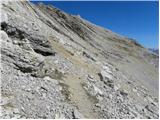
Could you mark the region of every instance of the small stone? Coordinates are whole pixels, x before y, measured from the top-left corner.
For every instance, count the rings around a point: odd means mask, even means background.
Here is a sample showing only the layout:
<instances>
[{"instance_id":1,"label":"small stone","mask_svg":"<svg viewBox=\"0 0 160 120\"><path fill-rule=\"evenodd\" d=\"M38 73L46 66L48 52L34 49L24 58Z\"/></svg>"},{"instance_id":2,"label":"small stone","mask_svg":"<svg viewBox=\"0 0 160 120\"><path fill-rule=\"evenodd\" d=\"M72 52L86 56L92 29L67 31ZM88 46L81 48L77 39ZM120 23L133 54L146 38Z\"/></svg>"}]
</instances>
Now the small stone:
<instances>
[{"instance_id":1,"label":"small stone","mask_svg":"<svg viewBox=\"0 0 160 120\"><path fill-rule=\"evenodd\" d=\"M109 99L111 99L113 98L112 94L109 94L108 98L109 96Z\"/></svg>"},{"instance_id":2,"label":"small stone","mask_svg":"<svg viewBox=\"0 0 160 120\"><path fill-rule=\"evenodd\" d=\"M114 85L114 89L116 92L119 88L119 86L118 85Z\"/></svg>"},{"instance_id":3,"label":"small stone","mask_svg":"<svg viewBox=\"0 0 160 120\"><path fill-rule=\"evenodd\" d=\"M88 78L89 78L93 79L94 77L92 75L88 74Z\"/></svg>"},{"instance_id":4,"label":"small stone","mask_svg":"<svg viewBox=\"0 0 160 120\"><path fill-rule=\"evenodd\" d=\"M65 119L65 115L60 113L56 113L58 114L55 114L55 119Z\"/></svg>"},{"instance_id":5,"label":"small stone","mask_svg":"<svg viewBox=\"0 0 160 120\"><path fill-rule=\"evenodd\" d=\"M126 90L122 90L121 89L120 94L125 97L129 95L128 94Z\"/></svg>"},{"instance_id":6,"label":"small stone","mask_svg":"<svg viewBox=\"0 0 160 120\"><path fill-rule=\"evenodd\" d=\"M95 104L96 107L100 107L101 105L98 103Z\"/></svg>"},{"instance_id":7,"label":"small stone","mask_svg":"<svg viewBox=\"0 0 160 120\"><path fill-rule=\"evenodd\" d=\"M83 119L84 117L76 108L74 111L74 119Z\"/></svg>"},{"instance_id":8,"label":"small stone","mask_svg":"<svg viewBox=\"0 0 160 120\"><path fill-rule=\"evenodd\" d=\"M100 102L101 101L103 100L103 97L98 95L97 98Z\"/></svg>"},{"instance_id":9,"label":"small stone","mask_svg":"<svg viewBox=\"0 0 160 120\"><path fill-rule=\"evenodd\" d=\"M94 82L97 81L93 79L93 76L90 76L90 75L86 78L91 82Z\"/></svg>"},{"instance_id":10,"label":"small stone","mask_svg":"<svg viewBox=\"0 0 160 120\"><path fill-rule=\"evenodd\" d=\"M103 93L99 88L94 85L93 87L96 94L103 95Z\"/></svg>"},{"instance_id":11,"label":"small stone","mask_svg":"<svg viewBox=\"0 0 160 120\"><path fill-rule=\"evenodd\" d=\"M133 87L133 92L137 92L138 91L134 88Z\"/></svg>"}]
</instances>

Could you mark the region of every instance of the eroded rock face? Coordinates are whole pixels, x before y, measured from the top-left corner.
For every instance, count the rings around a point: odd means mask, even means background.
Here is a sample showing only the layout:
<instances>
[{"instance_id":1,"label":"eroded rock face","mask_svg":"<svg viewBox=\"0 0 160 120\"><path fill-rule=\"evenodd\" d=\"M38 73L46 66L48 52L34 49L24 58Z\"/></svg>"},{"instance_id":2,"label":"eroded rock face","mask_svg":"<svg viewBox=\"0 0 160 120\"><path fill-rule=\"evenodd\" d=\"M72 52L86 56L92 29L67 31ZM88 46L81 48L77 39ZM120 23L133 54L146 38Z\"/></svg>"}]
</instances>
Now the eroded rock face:
<instances>
[{"instance_id":1,"label":"eroded rock face","mask_svg":"<svg viewBox=\"0 0 160 120\"><path fill-rule=\"evenodd\" d=\"M159 118L158 111L158 61L158 56L156 56L140 45L126 38L121 37L113 32L104 29L98 26L94 25L78 16L74 16L63 12L56 8L40 4L35 5L29 2L15 2L9 1L2 3L1 28L1 98L0 102L1 110L0 118L55 118L59 119L68 118Z\"/></svg>"}]
</instances>

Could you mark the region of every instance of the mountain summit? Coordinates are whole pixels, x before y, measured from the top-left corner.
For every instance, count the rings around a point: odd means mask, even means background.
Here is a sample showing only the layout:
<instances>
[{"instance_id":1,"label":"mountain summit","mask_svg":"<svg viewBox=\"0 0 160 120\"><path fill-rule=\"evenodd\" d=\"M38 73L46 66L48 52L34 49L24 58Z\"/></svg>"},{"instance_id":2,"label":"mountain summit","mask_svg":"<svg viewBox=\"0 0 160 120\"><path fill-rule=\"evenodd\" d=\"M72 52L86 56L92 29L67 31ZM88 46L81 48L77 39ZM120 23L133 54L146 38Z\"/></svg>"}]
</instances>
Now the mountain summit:
<instances>
[{"instance_id":1,"label":"mountain summit","mask_svg":"<svg viewBox=\"0 0 160 120\"><path fill-rule=\"evenodd\" d=\"M1 118L42 118L46 119L81 118L130 118L159 118L158 111L158 60L159 60L158 56L154 54L136 42L126 37L123 37L111 31L91 23L83 19L79 16L70 15L52 6L48 6L43 4L33 4L27 1L6 1L8 2L3 1L1 15L1 98Z\"/></svg>"}]
</instances>

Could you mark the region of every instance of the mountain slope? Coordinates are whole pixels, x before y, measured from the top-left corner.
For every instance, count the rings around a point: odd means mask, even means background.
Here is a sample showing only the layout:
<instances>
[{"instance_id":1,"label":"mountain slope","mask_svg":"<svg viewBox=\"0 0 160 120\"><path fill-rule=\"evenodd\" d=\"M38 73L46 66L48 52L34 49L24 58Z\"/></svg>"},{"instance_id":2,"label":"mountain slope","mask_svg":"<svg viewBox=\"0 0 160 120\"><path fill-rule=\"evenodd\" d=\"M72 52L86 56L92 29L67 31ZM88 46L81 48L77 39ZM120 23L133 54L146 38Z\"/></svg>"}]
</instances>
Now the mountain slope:
<instances>
[{"instance_id":1,"label":"mountain slope","mask_svg":"<svg viewBox=\"0 0 160 120\"><path fill-rule=\"evenodd\" d=\"M20 2L2 2L1 29L1 71L2 81L1 93L2 91L1 100L2 118L158 118L158 63L158 57L134 41L121 36L111 31L95 25L77 16L70 15L54 7L41 4L37 4L35 5L29 2Z\"/></svg>"}]
</instances>

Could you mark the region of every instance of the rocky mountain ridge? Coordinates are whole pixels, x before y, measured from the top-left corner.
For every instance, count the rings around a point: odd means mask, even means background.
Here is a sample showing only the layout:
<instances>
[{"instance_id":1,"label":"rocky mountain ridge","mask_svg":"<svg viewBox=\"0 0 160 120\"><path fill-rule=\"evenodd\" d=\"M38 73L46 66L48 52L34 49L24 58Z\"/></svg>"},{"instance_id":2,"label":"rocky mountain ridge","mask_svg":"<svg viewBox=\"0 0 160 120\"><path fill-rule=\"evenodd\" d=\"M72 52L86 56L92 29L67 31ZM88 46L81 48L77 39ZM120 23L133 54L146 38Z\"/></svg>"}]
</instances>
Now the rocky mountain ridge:
<instances>
[{"instance_id":1,"label":"rocky mountain ridge","mask_svg":"<svg viewBox=\"0 0 160 120\"><path fill-rule=\"evenodd\" d=\"M1 26L1 82L1 118L57 118L159 118L158 109L158 88L158 57L147 50L137 43L110 31L86 21L79 16L73 16L61 11L55 7L42 4L33 4L27 1L10 1L2 3Z\"/></svg>"},{"instance_id":2,"label":"rocky mountain ridge","mask_svg":"<svg viewBox=\"0 0 160 120\"><path fill-rule=\"evenodd\" d=\"M157 48L153 49L155 48L150 48L148 49L157 55L159 55L159 49L155 49Z\"/></svg>"}]
</instances>

